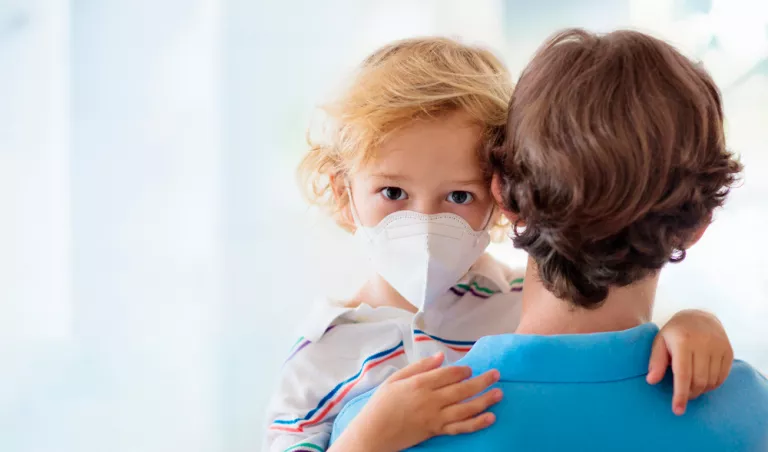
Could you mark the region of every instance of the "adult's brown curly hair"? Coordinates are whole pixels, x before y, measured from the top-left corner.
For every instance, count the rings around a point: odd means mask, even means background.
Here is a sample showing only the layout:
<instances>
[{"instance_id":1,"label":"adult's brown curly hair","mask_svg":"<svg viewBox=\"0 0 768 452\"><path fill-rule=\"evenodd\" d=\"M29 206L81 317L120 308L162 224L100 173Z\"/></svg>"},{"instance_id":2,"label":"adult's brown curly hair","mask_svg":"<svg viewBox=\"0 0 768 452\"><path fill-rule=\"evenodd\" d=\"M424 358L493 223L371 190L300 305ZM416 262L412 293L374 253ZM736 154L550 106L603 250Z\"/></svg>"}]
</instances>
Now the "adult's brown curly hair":
<instances>
[{"instance_id":1,"label":"adult's brown curly hair","mask_svg":"<svg viewBox=\"0 0 768 452\"><path fill-rule=\"evenodd\" d=\"M667 43L635 31L617 31L602 36L574 28L555 35L538 52L522 74L511 99L505 140L492 154L494 170L499 177L504 208L518 216L520 228L515 227L514 246L526 250L537 265L541 280L550 292L581 307L595 308L605 300L611 286L627 286L657 271L668 262L679 262L697 232L711 220L713 210L722 205L742 166L726 149L720 92L708 74Z\"/></svg>"}]
</instances>

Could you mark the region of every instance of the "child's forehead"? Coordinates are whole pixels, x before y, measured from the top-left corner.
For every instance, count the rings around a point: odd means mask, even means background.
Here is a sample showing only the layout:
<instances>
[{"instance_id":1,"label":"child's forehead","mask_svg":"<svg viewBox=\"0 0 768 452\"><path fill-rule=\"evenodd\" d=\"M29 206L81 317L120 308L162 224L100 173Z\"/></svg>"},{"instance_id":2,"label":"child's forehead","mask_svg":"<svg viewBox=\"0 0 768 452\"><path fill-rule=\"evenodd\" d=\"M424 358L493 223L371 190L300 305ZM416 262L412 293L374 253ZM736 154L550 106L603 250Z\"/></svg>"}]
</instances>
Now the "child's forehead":
<instances>
[{"instance_id":1,"label":"child's forehead","mask_svg":"<svg viewBox=\"0 0 768 452\"><path fill-rule=\"evenodd\" d=\"M378 160L395 159L416 159L427 155L440 156L442 162L447 159L470 160L476 160L477 152L482 145L483 133L483 127L467 115L462 113L454 113L437 117L414 120L402 127L389 133L383 141L375 148L372 156Z\"/></svg>"},{"instance_id":2,"label":"child's forehead","mask_svg":"<svg viewBox=\"0 0 768 452\"><path fill-rule=\"evenodd\" d=\"M476 182L484 179L487 162L482 161L480 149L483 130L481 126L466 122L444 121L431 121L414 124L394 133L378 147L373 152L361 170L369 175L393 178L438 180Z\"/></svg>"}]
</instances>

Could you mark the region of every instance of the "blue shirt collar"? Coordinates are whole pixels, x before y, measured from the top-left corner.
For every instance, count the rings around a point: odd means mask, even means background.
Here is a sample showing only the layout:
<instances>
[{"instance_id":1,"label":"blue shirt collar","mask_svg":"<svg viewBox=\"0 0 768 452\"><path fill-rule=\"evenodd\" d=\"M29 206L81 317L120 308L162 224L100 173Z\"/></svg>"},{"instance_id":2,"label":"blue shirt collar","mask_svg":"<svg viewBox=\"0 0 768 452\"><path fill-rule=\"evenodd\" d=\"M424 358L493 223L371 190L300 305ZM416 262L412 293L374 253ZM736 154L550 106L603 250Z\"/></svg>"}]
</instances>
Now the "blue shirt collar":
<instances>
[{"instance_id":1,"label":"blue shirt collar","mask_svg":"<svg viewBox=\"0 0 768 452\"><path fill-rule=\"evenodd\" d=\"M477 375L493 368L500 371L502 381L520 381L556 383L617 381L647 374L652 343L659 330L655 324L647 323L625 331L589 334L544 336L511 334L491 336L480 339L458 364L470 366Z\"/></svg>"}]
</instances>

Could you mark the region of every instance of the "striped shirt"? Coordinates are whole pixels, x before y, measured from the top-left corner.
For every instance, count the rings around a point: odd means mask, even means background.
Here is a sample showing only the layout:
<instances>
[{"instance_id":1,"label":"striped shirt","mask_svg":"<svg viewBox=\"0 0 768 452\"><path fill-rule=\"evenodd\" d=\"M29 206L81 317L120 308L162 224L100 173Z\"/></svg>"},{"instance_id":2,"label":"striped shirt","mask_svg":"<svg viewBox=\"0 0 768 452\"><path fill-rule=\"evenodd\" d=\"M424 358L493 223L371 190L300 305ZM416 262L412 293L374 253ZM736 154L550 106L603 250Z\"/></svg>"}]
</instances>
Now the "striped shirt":
<instances>
[{"instance_id":1,"label":"striped shirt","mask_svg":"<svg viewBox=\"0 0 768 452\"><path fill-rule=\"evenodd\" d=\"M484 336L514 332L519 321L523 271L512 271L485 254L451 290L417 314L391 307L373 307L363 304L355 308L348 308L326 301L317 304L302 332L303 336L294 344L282 369L280 381L268 411L268 423L265 450L273 452L323 451L327 449L334 419L346 402L379 385L395 371L424 357L443 351L449 364L463 357L477 340Z\"/></svg>"}]
</instances>

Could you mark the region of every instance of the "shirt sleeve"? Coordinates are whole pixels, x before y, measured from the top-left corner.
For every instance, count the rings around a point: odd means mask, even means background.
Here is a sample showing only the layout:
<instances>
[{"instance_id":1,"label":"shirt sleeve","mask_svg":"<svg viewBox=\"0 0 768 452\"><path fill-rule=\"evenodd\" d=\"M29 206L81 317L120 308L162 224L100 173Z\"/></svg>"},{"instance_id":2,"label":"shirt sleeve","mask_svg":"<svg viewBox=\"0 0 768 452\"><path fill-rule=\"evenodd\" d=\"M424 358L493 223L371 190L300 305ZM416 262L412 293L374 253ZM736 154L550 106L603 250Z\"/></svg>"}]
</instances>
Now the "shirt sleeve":
<instances>
[{"instance_id":1,"label":"shirt sleeve","mask_svg":"<svg viewBox=\"0 0 768 452\"><path fill-rule=\"evenodd\" d=\"M266 445L262 450L266 452L326 452L329 442L331 428L326 432L318 432L314 434L292 434L288 433L282 434L268 435Z\"/></svg>"},{"instance_id":2,"label":"shirt sleeve","mask_svg":"<svg viewBox=\"0 0 768 452\"><path fill-rule=\"evenodd\" d=\"M270 452L324 451L327 449L335 415L327 389L333 378L328 376L328 369L333 367L328 356L323 356L321 346L303 338L294 347L283 366L278 385L267 411L267 430L263 450Z\"/></svg>"},{"instance_id":3,"label":"shirt sleeve","mask_svg":"<svg viewBox=\"0 0 768 452\"><path fill-rule=\"evenodd\" d=\"M295 344L282 368L277 386L267 411L267 430L263 450L271 452L323 451L327 449L335 418L346 402L380 384L395 371L407 364L401 329L394 322L383 321L367 323L347 323L329 327L318 341L303 338Z\"/></svg>"}]
</instances>

